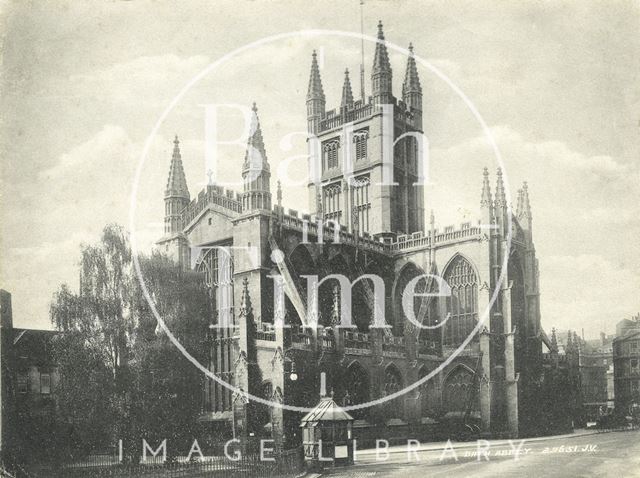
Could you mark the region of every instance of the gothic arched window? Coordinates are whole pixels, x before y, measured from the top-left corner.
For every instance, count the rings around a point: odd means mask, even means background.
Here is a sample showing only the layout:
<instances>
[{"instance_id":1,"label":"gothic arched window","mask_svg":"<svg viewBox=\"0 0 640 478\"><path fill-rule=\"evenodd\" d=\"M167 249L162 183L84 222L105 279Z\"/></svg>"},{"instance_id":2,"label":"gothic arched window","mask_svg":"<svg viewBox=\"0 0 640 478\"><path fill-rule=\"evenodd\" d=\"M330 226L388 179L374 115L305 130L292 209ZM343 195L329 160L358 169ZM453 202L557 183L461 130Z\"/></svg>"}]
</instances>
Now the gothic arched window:
<instances>
[{"instance_id":1,"label":"gothic arched window","mask_svg":"<svg viewBox=\"0 0 640 478\"><path fill-rule=\"evenodd\" d=\"M352 206L354 210L354 216L352 219L352 225L355 231L357 229L358 233L361 234L369 231L369 211L371 207L369 194L370 180L368 175L364 175L353 179L351 187L352 201Z\"/></svg>"},{"instance_id":2,"label":"gothic arched window","mask_svg":"<svg viewBox=\"0 0 640 478\"><path fill-rule=\"evenodd\" d=\"M324 159L323 163L324 167L324 170L328 170L333 169L338 167L339 163L338 159L339 149L340 144L338 140L332 140L323 144L323 153Z\"/></svg>"},{"instance_id":3,"label":"gothic arched window","mask_svg":"<svg viewBox=\"0 0 640 478\"><path fill-rule=\"evenodd\" d=\"M325 220L334 220L341 224L342 216L342 188L340 183L333 183L323 188L323 211Z\"/></svg>"},{"instance_id":4,"label":"gothic arched window","mask_svg":"<svg viewBox=\"0 0 640 478\"><path fill-rule=\"evenodd\" d=\"M348 367L346 378L346 391L344 401L344 405L354 405L366 403L370 400L370 386L369 377L365 369L359 363L355 362ZM368 414L369 407L349 411L356 418L365 418Z\"/></svg>"},{"instance_id":5,"label":"gothic arched window","mask_svg":"<svg viewBox=\"0 0 640 478\"><path fill-rule=\"evenodd\" d=\"M469 407L472 411L479 409L479 399L477 385L474 380L474 373L466 367L460 365L449 373L445 379L444 383L443 400L443 405L447 411L454 412L465 412Z\"/></svg>"},{"instance_id":6,"label":"gothic arched window","mask_svg":"<svg viewBox=\"0 0 640 478\"><path fill-rule=\"evenodd\" d=\"M356 161L366 159L367 155L367 150L368 130L361 130L354 133L353 142L355 145L355 157Z\"/></svg>"},{"instance_id":7,"label":"gothic arched window","mask_svg":"<svg viewBox=\"0 0 640 478\"><path fill-rule=\"evenodd\" d=\"M434 377L424 382L420 387L421 403L421 415L424 417L431 417L436 415L439 408L439 404L440 400L434 382ZM420 380L429 374L428 366L423 365L418 372L418 376Z\"/></svg>"},{"instance_id":8,"label":"gothic arched window","mask_svg":"<svg viewBox=\"0 0 640 478\"><path fill-rule=\"evenodd\" d=\"M206 248L196 263L196 270L203 273L205 284L209 291L214 316L210 319L212 324L217 323L221 328L212 329L213 346L209 351L209 359L208 368L230 384L232 379L233 359L233 352L229 339L233 334L234 313L233 308L233 260L230 249L214 248ZM217 382L207 381L205 392L205 406L207 410L217 412L231 409L232 398L231 391Z\"/></svg>"},{"instance_id":9,"label":"gothic arched window","mask_svg":"<svg viewBox=\"0 0 640 478\"><path fill-rule=\"evenodd\" d=\"M473 330L478 319L477 306L478 284L477 277L470 263L461 256L456 256L448 267L444 275L444 279L451 289L451 295L446 297L446 309L447 319L444 336L444 344L454 346L460 344Z\"/></svg>"},{"instance_id":10,"label":"gothic arched window","mask_svg":"<svg viewBox=\"0 0 640 478\"><path fill-rule=\"evenodd\" d=\"M385 378L383 394L384 396L388 396L399 391L403 388L403 382L402 377L398 369L393 365L389 365L385 371ZM401 395L400 397L390 400L385 403L387 411L388 417L398 417L403 415L403 398Z\"/></svg>"}]
</instances>

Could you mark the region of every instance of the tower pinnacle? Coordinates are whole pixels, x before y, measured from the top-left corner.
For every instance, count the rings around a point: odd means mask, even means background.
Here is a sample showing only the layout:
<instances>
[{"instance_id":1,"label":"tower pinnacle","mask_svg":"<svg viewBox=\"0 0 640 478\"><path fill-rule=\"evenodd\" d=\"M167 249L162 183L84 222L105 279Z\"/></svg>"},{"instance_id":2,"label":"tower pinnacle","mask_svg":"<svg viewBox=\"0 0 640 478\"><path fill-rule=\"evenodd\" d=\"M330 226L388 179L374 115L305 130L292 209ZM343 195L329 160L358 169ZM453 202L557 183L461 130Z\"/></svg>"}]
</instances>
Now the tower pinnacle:
<instances>
[{"instance_id":1,"label":"tower pinnacle","mask_svg":"<svg viewBox=\"0 0 640 478\"><path fill-rule=\"evenodd\" d=\"M497 168L497 180L495 198L495 204L496 208L501 207L505 207L507 203L506 204L506 199L503 180L502 177L502 172L501 168Z\"/></svg>"},{"instance_id":2,"label":"tower pinnacle","mask_svg":"<svg viewBox=\"0 0 640 478\"><path fill-rule=\"evenodd\" d=\"M408 48L409 52L407 63L407 67L403 84L402 89L403 97L406 97L408 94L413 92L422 93L422 90L418 74L415 60L415 56L413 52L413 45L410 43Z\"/></svg>"},{"instance_id":3,"label":"tower pinnacle","mask_svg":"<svg viewBox=\"0 0 640 478\"><path fill-rule=\"evenodd\" d=\"M252 306L248 288L248 279L245 277L243 281L241 300L239 311L240 316L246 317L252 314Z\"/></svg>"},{"instance_id":4,"label":"tower pinnacle","mask_svg":"<svg viewBox=\"0 0 640 478\"><path fill-rule=\"evenodd\" d=\"M182 162L178 136L176 134L174 141L174 146L172 156L167 184L165 192L165 198L174 197L184 198L189 200L190 198Z\"/></svg>"},{"instance_id":5,"label":"tower pinnacle","mask_svg":"<svg viewBox=\"0 0 640 478\"><path fill-rule=\"evenodd\" d=\"M307 96L307 100L314 99L320 99L325 102L325 97L322 85L322 83L317 60L317 54L315 49L312 54L312 62Z\"/></svg>"},{"instance_id":6,"label":"tower pinnacle","mask_svg":"<svg viewBox=\"0 0 640 478\"><path fill-rule=\"evenodd\" d=\"M391 70L385 39L383 29L383 25L381 21L379 21L378 26L377 37L378 41L376 45L374 60L374 64L373 66L374 70L380 70L391 71Z\"/></svg>"},{"instance_id":7,"label":"tower pinnacle","mask_svg":"<svg viewBox=\"0 0 640 478\"><path fill-rule=\"evenodd\" d=\"M165 208L164 231L167 236L172 236L182 232L182 212L189 203L190 197L182 162L178 136L176 135L173 141L174 145L164 197ZM182 259L180 254L178 260Z\"/></svg>"},{"instance_id":8,"label":"tower pinnacle","mask_svg":"<svg viewBox=\"0 0 640 478\"><path fill-rule=\"evenodd\" d=\"M341 106L346 107L352 105L354 101L351 85L349 77L349 71L347 68L345 71L345 76L342 91L342 95Z\"/></svg>"},{"instance_id":9,"label":"tower pinnacle","mask_svg":"<svg viewBox=\"0 0 640 478\"><path fill-rule=\"evenodd\" d=\"M282 189L280 180L278 180L277 183L277 201L278 207L282 207Z\"/></svg>"},{"instance_id":10,"label":"tower pinnacle","mask_svg":"<svg viewBox=\"0 0 640 478\"><path fill-rule=\"evenodd\" d=\"M242 175L244 186L242 198L242 203L243 211L248 211L260 209L271 210L270 177L270 168L265 149L260 123L257 113L258 109L255 103L252 104L252 116L249 134L242 171Z\"/></svg>"},{"instance_id":11,"label":"tower pinnacle","mask_svg":"<svg viewBox=\"0 0 640 478\"><path fill-rule=\"evenodd\" d=\"M332 293L332 299L333 297L332 305L330 321L330 326L337 326L341 323L340 310L340 295L338 286L334 286Z\"/></svg>"},{"instance_id":12,"label":"tower pinnacle","mask_svg":"<svg viewBox=\"0 0 640 478\"><path fill-rule=\"evenodd\" d=\"M412 120L413 126L417 129L422 130L422 90L419 78L413 50L413 45L410 43L405 77L402 88L402 97L404 102L412 115Z\"/></svg>"},{"instance_id":13,"label":"tower pinnacle","mask_svg":"<svg viewBox=\"0 0 640 478\"><path fill-rule=\"evenodd\" d=\"M372 93L375 104L393 104L392 83L392 71L386 46L382 23L381 20L378 24L377 38L372 75Z\"/></svg>"},{"instance_id":14,"label":"tower pinnacle","mask_svg":"<svg viewBox=\"0 0 640 478\"><path fill-rule=\"evenodd\" d=\"M531 212L531 208L528 191L528 187L527 182L524 182L522 189L522 206L521 217L531 220L532 216Z\"/></svg>"},{"instance_id":15,"label":"tower pinnacle","mask_svg":"<svg viewBox=\"0 0 640 478\"><path fill-rule=\"evenodd\" d=\"M257 113L258 109L255 102L253 102L252 109L252 115L248 140L243 167L243 170L250 169L254 170L259 169L269 169L260 123Z\"/></svg>"},{"instance_id":16,"label":"tower pinnacle","mask_svg":"<svg viewBox=\"0 0 640 478\"><path fill-rule=\"evenodd\" d=\"M523 191L522 189L518 189L517 196L517 202L516 209L515 213L517 218L520 218L522 213L523 199Z\"/></svg>"},{"instance_id":17,"label":"tower pinnacle","mask_svg":"<svg viewBox=\"0 0 640 478\"><path fill-rule=\"evenodd\" d=\"M488 168L485 167L483 171L483 182L481 198L481 208L491 207L491 201L492 203L491 194L489 179L489 175Z\"/></svg>"},{"instance_id":18,"label":"tower pinnacle","mask_svg":"<svg viewBox=\"0 0 640 478\"><path fill-rule=\"evenodd\" d=\"M325 112L325 107L326 103L319 70L316 51L314 49L312 56L312 61L309 81L307 97L306 101L307 109L308 131L312 133L318 133L321 119Z\"/></svg>"}]
</instances>

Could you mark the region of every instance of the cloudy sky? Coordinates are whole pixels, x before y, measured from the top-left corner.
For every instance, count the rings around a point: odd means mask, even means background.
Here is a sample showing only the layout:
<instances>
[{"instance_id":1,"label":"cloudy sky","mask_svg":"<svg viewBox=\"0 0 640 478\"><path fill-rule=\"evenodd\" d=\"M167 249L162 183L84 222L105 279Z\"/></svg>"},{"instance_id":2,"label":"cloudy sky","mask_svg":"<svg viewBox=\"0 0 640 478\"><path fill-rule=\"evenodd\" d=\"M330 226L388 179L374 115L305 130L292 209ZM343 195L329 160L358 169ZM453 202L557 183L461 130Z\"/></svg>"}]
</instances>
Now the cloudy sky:
<instances>
[{"instance_id":1,"label":"cloudy sky","mask_svg":"<svg viewBox=\"0 0 640 478\"><path fill-rule=\"evenodd\" d=\"M314 29L356 32L360 29L358 1L341 1L127 2L5 2L2 14L3 47L1 112L2 195L0 287L13 292L15 324L22 327L49 328L48 305L52 294L63 281L76 286L80 243L95 241L106 222L128 224L132 188L142 149L162 113L183 86L214 61L249 43L286 32ZM404 48L413 41L416 53L452 80L473 102L489 126L502 153L512 196L524 180L528 181L533 210L535 244L540 261L543 325L585 330L591 336L640 310L640 205L640 8L637 2L397 2L365 0L365 33L373 35L378 18L384 22L387 41ZM329 108L338 105L345 66L351 68L356 93L361 42L347 37L305 34L274 40L233 56L200 80L178 103L150 139L150 152L141 168L136 217L137 238L144 249L162 234L163 194L174 134L179 134L192 197L202 186L204 179L204 103L257 105L272 169L285 159L306 150L300 135L288 142L285 135L305 130L305 101L311 50L320 50L323 81ZM478 216L482 168L499 166L480 127L462 101L443 80L421 66L426 130L431 145L430 184L426 191L427 208L434 208L439 228ZM237 145L222 146L218 180L237 180L244 153ZM220 117L220 139L233 139L242 133L240 114L228 107ZM393 52L394 90L399 96L406 58ZM300 189L285 188L284 205L302 210ZM368 78L374 44L365 44L365 66ZM292 169L300 176L301 164Z\"/></svg>"}]
</instances>

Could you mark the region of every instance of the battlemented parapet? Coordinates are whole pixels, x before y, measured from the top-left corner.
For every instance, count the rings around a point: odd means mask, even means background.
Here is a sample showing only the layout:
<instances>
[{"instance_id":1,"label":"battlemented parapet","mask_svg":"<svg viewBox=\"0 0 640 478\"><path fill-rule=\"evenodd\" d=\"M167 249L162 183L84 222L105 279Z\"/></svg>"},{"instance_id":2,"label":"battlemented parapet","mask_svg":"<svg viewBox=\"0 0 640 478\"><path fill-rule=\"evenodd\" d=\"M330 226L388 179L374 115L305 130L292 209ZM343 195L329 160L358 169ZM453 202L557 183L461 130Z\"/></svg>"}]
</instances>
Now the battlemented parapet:
<instances>
[{"instance_id":1,"label":"battlemented parapet","mask_svg":"<svg viewBox=\"0 0 640 478\"><path fill-rule=\"evenodd\" d=\"M183 228L190 224L200 213L210 205L216 205L225 209L235 214L241 213L242 208L239 193L232 190L226 190L220 186L208 185L205 189L201 191L195 199L191 201L187 207L181 212Z\"/></svg>"}]
</instances>

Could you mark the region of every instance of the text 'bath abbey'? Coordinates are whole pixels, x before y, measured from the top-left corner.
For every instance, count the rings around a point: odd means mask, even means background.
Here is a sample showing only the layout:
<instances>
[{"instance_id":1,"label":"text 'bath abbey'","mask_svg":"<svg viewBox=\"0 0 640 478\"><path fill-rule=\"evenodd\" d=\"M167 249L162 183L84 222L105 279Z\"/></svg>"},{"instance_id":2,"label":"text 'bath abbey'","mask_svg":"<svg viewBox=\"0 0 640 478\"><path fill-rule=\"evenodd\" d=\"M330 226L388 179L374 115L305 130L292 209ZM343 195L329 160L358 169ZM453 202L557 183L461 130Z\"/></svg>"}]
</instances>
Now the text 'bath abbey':
<instances>
[{"instance_id":1,"label":"text 'bath abbey'","mask_svg":"<svg viewBox=\"0 0 640 478\"><path fill-rule=\"evenodd\" d=\"M165 234L157 245L185 266L201 270L213 300L208 369L237 389L270 401L300 407L315 407L320 397L320 373L326 374L327 390L338 404L349 406L375 401L410 386L448 361L446 366L423 384L389 401L349 411L357 419L353 431L361 439L405 436L409 433L427 433L432 424L448 420L475 421L487 436L513 436L531 434L541 415L539 394L544 373L543 342L549 342L540 325L538 266L533 240L531 207L526 183L518 192L514 213L510 212L500 169L492 179L487 169L478 168L478 220L442 230L435 228L434 214L426 224L423 186L419 184L420 157L417 133L422 133L422 88L411 46L399 99L394 94L393 77L381 23L371 73L371 96L355 98L346 71L339 107L328 111L315 51L312 55L306 104L309 133L318 139L321 179L308 185L309 214L282 208L282 191L278 184L273 200L270 167L262 136L270 133L261 127L255 103L250 136L242 168L243 192L234 192L211 183L192 200L184 174L178 137L175 141L165 196ZM277 446L300 442L300 413L258 403L211 380L205 381L201 422L214 433L242 437L271 435ZM351 327L339 327L344 285L329 275L344 275L351 284ZM393 184L385 184L384 134L401 139L392 146ZM381 278L384 301L376 301L373 280L358 280L367 274ZM275 299L274 276L281 277L286 295L281 308ZM451 292L438 296L440 285L434 277L442 277ZM318 290L310 291L307 275L318 275ZM388 328L374 325L377 306ZM411 305L403 304L403 292L412 289ZM342 163L349 156L352 174L346 175ZM486 309L490 312L482 327L476 327ZM254 248L258 259L244 252L239 248ZM352 134L344 136L344 127L349 124ZM414 321L405 315L413 307ZM383 110L392 112L391 119L384 117ZM317 302L317 314L308 305Z\"/></svg>"}]
</instances>

